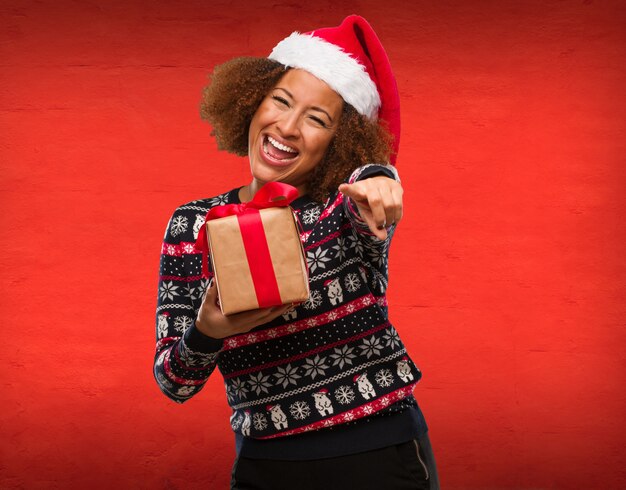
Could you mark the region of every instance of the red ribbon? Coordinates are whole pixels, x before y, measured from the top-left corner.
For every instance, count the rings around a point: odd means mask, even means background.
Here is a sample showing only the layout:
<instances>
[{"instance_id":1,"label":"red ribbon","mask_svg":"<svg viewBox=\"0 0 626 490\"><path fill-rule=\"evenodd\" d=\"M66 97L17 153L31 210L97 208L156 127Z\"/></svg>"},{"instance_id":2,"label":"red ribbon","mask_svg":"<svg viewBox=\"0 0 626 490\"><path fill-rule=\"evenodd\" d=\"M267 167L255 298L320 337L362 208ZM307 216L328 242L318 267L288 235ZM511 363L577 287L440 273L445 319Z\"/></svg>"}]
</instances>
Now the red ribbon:
<instances>
[{"instance_id":1,"label":"red ribbon","mask_svg":"<svg viewBox=\"0 0 626 490\"><path fill-rule=\"evenodd\" d=\"M259 210L274 207L286 207L299 196L296 188L287 184L276 182L271 182L264 185L256 194L252 200L246 203L221 205L210 209L205 218L205 222L229 216L236 215L238 220L245 250L259 306L263 308L281 304L280 294ZM203 276L208 278L208 245L206 231L199 233L196 243L196 248L202 251L202 260Z\"/></svg>"}]
</instances>

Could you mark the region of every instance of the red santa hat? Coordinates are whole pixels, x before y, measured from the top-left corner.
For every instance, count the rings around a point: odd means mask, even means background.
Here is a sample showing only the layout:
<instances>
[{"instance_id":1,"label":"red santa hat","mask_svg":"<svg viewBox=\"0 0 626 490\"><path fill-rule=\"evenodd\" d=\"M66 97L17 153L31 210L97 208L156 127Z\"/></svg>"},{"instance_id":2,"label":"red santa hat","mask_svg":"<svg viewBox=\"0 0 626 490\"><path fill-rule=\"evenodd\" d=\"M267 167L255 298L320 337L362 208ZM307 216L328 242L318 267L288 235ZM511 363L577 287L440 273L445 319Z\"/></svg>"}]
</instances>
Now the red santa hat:
<instances>
[{"instance_id":1,"label":"red santa hat","mask_svg":"<svg viewBox=\"0 0 626 490\"><path fill-rule=\"evenodd\" d=\"M394 137L391 163L395 164L400 138L400 106L397 84L387 56L375 32L365 19L356 15L350 15L337 27L322 28L303 34L295 32L277 44L268 58L287 66L305 70L325 82L362 115L372 120L380 119L386 123L388 129Z\"/></svg>"},{"instance_id":2,"label":"red santa hat","mask_svg":"<svg viewBox=\"0 0 626 490\"><path fill-rule=\"evenodd\" d=\"M318 390L318 393L322 393L326 394L328 393L328 389L324 388L320 388L322 389Z\"/></svg>"}]
</instances>

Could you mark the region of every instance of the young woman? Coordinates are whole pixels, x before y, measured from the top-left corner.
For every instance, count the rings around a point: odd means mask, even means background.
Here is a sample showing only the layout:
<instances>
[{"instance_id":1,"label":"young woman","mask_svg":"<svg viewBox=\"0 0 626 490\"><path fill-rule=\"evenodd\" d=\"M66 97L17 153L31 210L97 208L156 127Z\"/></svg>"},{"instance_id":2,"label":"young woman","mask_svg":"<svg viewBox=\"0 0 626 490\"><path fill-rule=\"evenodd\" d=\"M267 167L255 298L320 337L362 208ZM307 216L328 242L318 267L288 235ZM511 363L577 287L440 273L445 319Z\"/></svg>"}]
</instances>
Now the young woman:
<instances>
[{"instance_id":1,"label":"young woman","mask_svg":"<svg viewBox=\"0 0 626 490\"><path fill-rule=\"evenodd\" d=\"M412 393L421 375L389 320L386 301L388 249L395 229L402 216L402 188L394 166L399 140L399 101L396 83L385 52L370 25L362 17L350 16L338 27L317 30L307 34L294 33L276 46L268 58L237 58L216 68L201 101L201 115L212 124L219 148L249 158L251 177L248 184L212 198L193 201L178 208L170 219L162 250L157 315L157 349L153 371L162 392L180 404L198 393L217 366L224 378L237 450L231 489L355 488L396 490L439 487L436 468L423 416ZM299 197L291 203L302 224L302 241L309 268L310 298L301 304L261 309L225 316L221 313L210 273L203 273L202 253L195 244L208 210L217 205L248 202L268 182L281 182L297 187Z\"/></svg>"}]
</instances>

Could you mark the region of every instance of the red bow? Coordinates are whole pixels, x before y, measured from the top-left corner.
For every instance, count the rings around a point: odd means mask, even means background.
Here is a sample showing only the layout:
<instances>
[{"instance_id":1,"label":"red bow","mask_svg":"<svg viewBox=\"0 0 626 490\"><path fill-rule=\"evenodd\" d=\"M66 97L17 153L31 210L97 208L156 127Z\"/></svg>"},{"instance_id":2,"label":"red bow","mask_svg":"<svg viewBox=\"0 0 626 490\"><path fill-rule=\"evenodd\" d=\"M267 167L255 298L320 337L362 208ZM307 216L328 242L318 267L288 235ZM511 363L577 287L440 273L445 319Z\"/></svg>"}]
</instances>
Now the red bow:
<instances>
[{"instance_id":1,"label":"red bow","mask_svg":"<svg viewBox=\"0 0 626 490\"><path fill-rule=\"evenodd\" d=\"M214 207L206 215L205 222L211 220L233 215L240 215L262 209L274 207L285 207L298 197L298 192L296 188L288 184L276 182L271 182L266 184L259 190L251 201L239 204L230 204Z\"/></svg>"}]
</instances>

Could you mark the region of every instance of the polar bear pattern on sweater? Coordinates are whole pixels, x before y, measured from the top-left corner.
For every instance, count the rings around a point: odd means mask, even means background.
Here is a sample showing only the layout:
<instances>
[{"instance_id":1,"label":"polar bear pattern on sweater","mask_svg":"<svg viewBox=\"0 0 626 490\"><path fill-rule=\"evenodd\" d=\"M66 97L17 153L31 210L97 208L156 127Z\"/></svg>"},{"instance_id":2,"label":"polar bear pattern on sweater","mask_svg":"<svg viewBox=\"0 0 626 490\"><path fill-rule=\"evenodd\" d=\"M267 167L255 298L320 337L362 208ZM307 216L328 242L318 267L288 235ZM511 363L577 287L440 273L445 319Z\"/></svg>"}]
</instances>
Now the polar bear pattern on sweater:
<instances>
[{"instance_id":1,"label":"polar bear pattern on sweater","mask_svg":"<svg viewBox=\"0 0 626 490\"><path fill-rule=\"evenodd\" d=\"M397 366L397 373L400 378L405 382L413 380L414 378L408 363L408 358L404 357L396 362Z\"/></svg>"},{"instance_id":2,"label":"polar bear pattern on sweater","mask_svg":"<svg viewBox=\"0 0 626 490\"><path fill-rule=\"evenodd\" d=\"M193 227L193 233L194 239L197 239L200 230L204 224L205 222L205 216L200 214L196 214L195 219L195 221Z\"/></svg>"},{"instance_id":3,"label":"polar bear pattern on sweater","mask_svg":"<svg viewBox=\"0 0 626 490\"><path fill-rule=\"evenodd\" d=\"M354 381L357 383L357 387L362 396L367 400L376 396L373 385L372 384L367 377L367 373L363 373L354 377Z\"/></svg>"},{"instance_id":4,"label":"polar bear pattern on sweater","mask_svg":"<svg viewBox=\"0 0 626 490\"><path fill-rule=\"evenodd\" d=\"M244 436L250 436L251 418L249 409L244 412L244 419L242 424L241 431Z\"/></svg>"},{"instance_id":5,"label":"polar bear pattern on sweater","mask_svg":"<svg viewBox=\"0 0 626 490\"><path fill-rule=\"evenodd\" d=\"M317 392L312 394L315 402L315 406L319 413L323 416L333 414L334 410L330 398L326 395L328 395L328 390L324 388Z\"/></svg>"},{"instance_id":6,"label":"polar bear pattern on sweater","mask_svg":"<svg viewBox=\"0 0 626 490\"><path fill-rule=\"evenodd\" d=\"M329 280L324 283L324 285L327 289L327 294L331 305L337 305L343 301L343 291L340 283L338 278L334 278L336 279Z\"/></svg>"},{"instance_id":7,"label":"polar bear pattern on sweater","mask_svg":"<svg viewBox=\"0 0 626 490\"><path fill-rule=\"evenodd\" d=\"M277 404L272 406L268 406L267 408L270 413L270 417L272 422L277 430L280 429L286 429L288 425L287 417L279 405Z\"/></svg>"},{"instance_id":8,"label":"polar bear pattern on sweater","mask_svg":"<svg viewBox=\"0 0 626 490\"><path fill-rule=\"evenodd\" d=\"M165 312L158 315L158 322L157 326L158 338L163 338L167 336L168 331L169 327L168 321L170 314Z\"/></svg>"}]
</instances>

